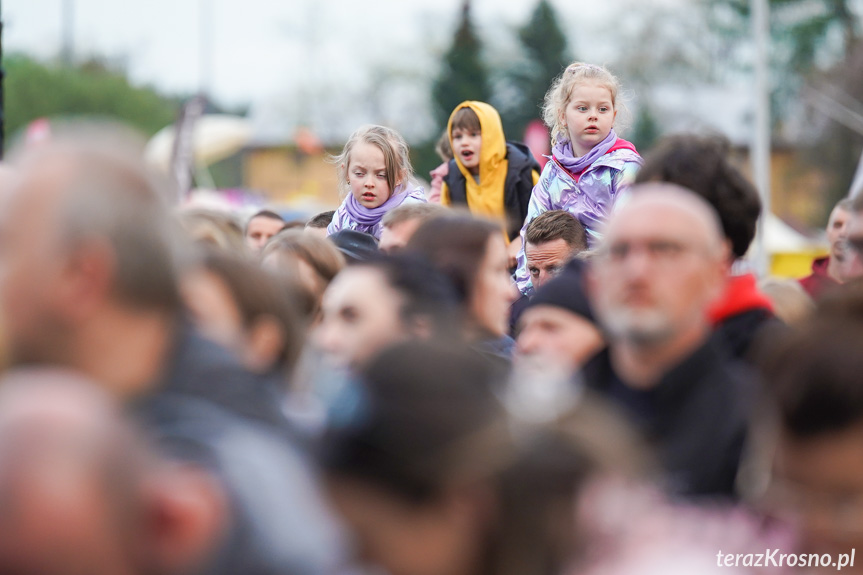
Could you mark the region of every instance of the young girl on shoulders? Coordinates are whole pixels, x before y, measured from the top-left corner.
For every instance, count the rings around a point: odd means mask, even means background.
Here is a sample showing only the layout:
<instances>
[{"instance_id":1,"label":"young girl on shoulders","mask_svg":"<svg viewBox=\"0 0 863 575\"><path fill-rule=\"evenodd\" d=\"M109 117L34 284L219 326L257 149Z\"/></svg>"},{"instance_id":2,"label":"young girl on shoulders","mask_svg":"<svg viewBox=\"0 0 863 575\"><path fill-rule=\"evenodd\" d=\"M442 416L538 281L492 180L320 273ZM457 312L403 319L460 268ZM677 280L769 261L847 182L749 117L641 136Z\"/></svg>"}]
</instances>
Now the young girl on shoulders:
<instances>
[{"instance_id":1,"label":"young girl on shoulders","mask_svg":"<svg viewBox=\"0 0 863 575\"><path fill-rule=\"evenodd\" d=\"M563 209L573 214L586 229L589 247L594 247L601 234L601 228L619 194L631 184L642 160L633 144L618 137L613 128L618 109L619 80L603 67L576 62L570 65L554 82L546 95L543 110L543 119L550 128L553 148L551 159L546 165L533 191L521 233L522 241L529 222L545 211ZM528 294L532 291L523 248L519 254L516 280L521 291Z\"/></svg>"},{"instance_id":2,"label":"young girl on shoulders","mask_svg":"<svg viewBox=\"0 0 863 575\"><path fill-rule=\"evenodd\" d=\"M379 239L382 231L381 220L388 211L405 203L426 202L423 189L412 182L413 175L407 144L402 136L392 129L373 125L360 128L352 134L340 155L333 160L338 166L340 186L349 193L334 215L327 229L328 236L345 228L370 234Z\"/></svg>"}]
</instances>

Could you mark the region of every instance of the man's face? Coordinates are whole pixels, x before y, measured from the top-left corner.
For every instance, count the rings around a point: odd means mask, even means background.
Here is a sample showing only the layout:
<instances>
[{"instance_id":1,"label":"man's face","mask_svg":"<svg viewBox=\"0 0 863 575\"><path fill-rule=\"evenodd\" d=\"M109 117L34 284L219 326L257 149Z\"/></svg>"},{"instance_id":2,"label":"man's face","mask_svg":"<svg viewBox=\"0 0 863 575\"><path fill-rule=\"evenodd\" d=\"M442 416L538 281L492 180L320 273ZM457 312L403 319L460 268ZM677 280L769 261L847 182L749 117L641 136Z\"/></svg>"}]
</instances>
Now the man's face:
<instances>
[{"instance_id":1,"label":"man's face","mask_svg":"<svg viewBox=\"0 0 863 575\"><path fill-rule=\"evenodd\" d=\"M846 237L847 227L850 217L850 213L838 206L832 210L829 220L826 231L827 238L830 245L832 257L840 257L843 251L842 246L842 240Z\"/></svg>"},{"instance_id":2,"label":"man's face","mask_svg":"<svg viewBox=\"0 0 863 575\"><path fill-rule=\"evenodd\" d=\"M686 330L705 325L706 306L721 293L727 270L719 245L711 245L711 238L702 220L684 209L669 204L643 203L621 210L609 223L602 253L596 259L590 285L592 299L599 316L612 338L647 344L654 344L670 340Z\"/></svg>"},{"instance_id":3,"label":"man's face","mask_svg":"<svg viewBox=\"0 0 863 575\"><path fill-rule=\"evenodd\" d=\"M841 554L863 549L863 424L859 423L848 429L803 440L782 432L773 463L773 481L768 492L768 503L776 514L789 520L801 530L801 552ZM858 573L863 571L857 562Z\"/></svg>"},{"instance_id":4,"label":"man's face","mask_svg":"<svg viewBox=\"0 0 863 575\"><path fill-rule=\"evenodd\" d=\"M528 270L530 274L531 282L534 288L538 288L557 275L563 267L572 257L572 247L564 240L559 238L551 241L537 244L527 242L525 246L525 254Z\"/></svg>"},{"instance_id":5,"label":"man's face","mask_svg":"<svg viewBox=\"0 0 863 575\"><path fill-rule=\"evenodd\" d=\"M520 316L517 343L517 358L534 358L541 361L549 361L569 371L573 371L582 365L604 346L604 340L598 328L584 317L559 307L547 305L537 305L529 308Z\"/></svg>"},{"instance_id":6,"label":"man's face","mask_svg":"<svg viewBox=\"0 0 863 575\"><path fill-rule=\"evenodd\" d=\"M403 221L391 226L384 226L381 235L379 246L380 251L387 253L391 253L403 249L407 244L410 239L422 223L421 219L411 219Z\"/></svg>"},{"instance_id":7,"label":"man's face","mask_svg":"<svg viewBox=\"0 0 863 575\"><path fill-rule=\"evenodd\" d=\"M46 166L42 171L23 173L20 180L0 186L0 311L3 317L3 330L8 340L11 359L16 362L43 361L54 346L52 338L59 330L56 316L53 312L53 297L57 290L63 289L62 273L65 257L61 247L58 211L60 183L65 176L63 168L55 164Z\"/></svg>"},{"instance_id":8,"label":"man's face","mask_svg":"<svg viewBox=\"0 0 863 575\"><path fill-rule=\"evenodd\" d=\"M406 337L405 328L401 319L402 296L387 284L380 272L372 268L359 267L344 269L331 283L324 294L322 302L322 319L314 334L314 342L335 364L343 367L358 368L382 350Z\"/></svg>"},{"instance_id":9,"label":"man's face","mask_svg":"<svg viewBox=\"0 0 863 575\"><path fill-rule=\"evenodd\" d=\"M271 237L281 231L285 224L283 221L265 216L258 216L249 221L246 232L246 243L250 251L254 253L259 253L263 248Z\"/></svg>"},{"instance_id":10,"label":"man's face","mask_svg":"<svg viewBox=\"0 0 863 575\"><path fill-rule=\"evenodd\" d=\"M839 273L843 281L847 281L863 277L863 212L852 212L848 216L845 230L847 239L847 247L837 260L840 262Z\"/></svg>"}]
</instances>

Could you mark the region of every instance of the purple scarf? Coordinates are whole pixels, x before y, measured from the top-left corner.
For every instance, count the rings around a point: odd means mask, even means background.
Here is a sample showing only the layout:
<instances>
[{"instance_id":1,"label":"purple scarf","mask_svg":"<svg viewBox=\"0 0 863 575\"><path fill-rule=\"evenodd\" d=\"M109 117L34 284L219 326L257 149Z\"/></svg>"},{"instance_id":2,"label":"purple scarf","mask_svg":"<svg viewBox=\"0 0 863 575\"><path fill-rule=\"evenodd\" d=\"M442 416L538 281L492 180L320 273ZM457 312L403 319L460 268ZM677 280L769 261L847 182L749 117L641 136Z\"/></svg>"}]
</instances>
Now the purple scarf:
<instances>
[{"instance_id":1,"label":"purple scarf","mask_svg":"<svg viewBox=\"0 0 863 575\"><path fill-rule=\"evenodd\" d=\"M346 210L352 221L364 226L373 226L380 222L380 221L386 213L402 204L407 197L409 192L403 184L396 188L394 192L386 202L375 208L367 208L361 205L350 192L345 203Z\"/></svg>"},{"instance_id":2,"label":"purple scarf","mask_svg":"<svg viewBox=\"0 0 863 575\"><path fill-rule=\"evenodd\" d=\"M606 138L591 149L588 153L581 157L574 157L570 140L565 139L557 143L553 149L553 157L564 167L573 174L579 174L589 167L595 161L600 157L606 154L618 139L615 132L612 128Z\"/></svg>"}]
</instances>

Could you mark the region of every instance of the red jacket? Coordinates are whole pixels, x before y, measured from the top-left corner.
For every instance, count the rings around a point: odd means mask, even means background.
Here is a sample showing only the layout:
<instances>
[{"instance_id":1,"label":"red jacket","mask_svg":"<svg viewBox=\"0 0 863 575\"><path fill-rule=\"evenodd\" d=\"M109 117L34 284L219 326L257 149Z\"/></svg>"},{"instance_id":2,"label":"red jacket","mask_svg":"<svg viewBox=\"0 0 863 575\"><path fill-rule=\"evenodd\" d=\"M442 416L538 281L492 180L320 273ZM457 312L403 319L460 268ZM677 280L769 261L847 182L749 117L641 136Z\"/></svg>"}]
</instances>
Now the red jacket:
<instances>
[{"instance_id":1,"label":"red jacket","mask_svg":"<svg viewBox=\"0 0 863 575\"><path fill-rule=\"evenodd\" d=\"M829 256L825 256L814 260L812 264L812 274L798 280L805 291L814 299L818 299L823 293L840 285L839 283L828 274Z\"/></svg>"}]
</instances>

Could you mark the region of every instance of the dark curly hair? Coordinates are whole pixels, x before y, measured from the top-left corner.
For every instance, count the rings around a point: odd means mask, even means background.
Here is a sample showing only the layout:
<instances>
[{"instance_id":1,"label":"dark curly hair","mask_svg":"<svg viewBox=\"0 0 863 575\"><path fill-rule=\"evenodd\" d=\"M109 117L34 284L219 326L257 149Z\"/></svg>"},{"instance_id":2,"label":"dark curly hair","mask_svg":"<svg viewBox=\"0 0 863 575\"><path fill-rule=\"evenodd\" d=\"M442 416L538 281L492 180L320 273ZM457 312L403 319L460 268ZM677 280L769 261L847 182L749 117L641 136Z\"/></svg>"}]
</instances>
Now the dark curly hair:
<instances>
[{"instance_id":1,"label":"dark curly hair","mask_svg":"<svg viewBox=\"0 0 863 575\"><path fill-rule=\"evenodd\" d=\"M636 176L636 183L659 181L675 183L689 189L707 200L718 213L725 236L731 243L735 258L743 257L755 235L756 224L761 211L761 202L756 188L729 160L730 143L725 137L713 135L680 134L666 137L646 156L644 165Z\"/></svg>"}]
</instances>

